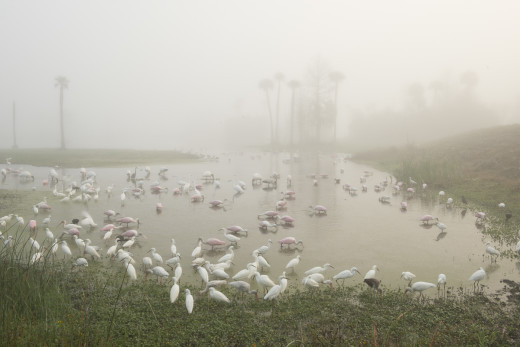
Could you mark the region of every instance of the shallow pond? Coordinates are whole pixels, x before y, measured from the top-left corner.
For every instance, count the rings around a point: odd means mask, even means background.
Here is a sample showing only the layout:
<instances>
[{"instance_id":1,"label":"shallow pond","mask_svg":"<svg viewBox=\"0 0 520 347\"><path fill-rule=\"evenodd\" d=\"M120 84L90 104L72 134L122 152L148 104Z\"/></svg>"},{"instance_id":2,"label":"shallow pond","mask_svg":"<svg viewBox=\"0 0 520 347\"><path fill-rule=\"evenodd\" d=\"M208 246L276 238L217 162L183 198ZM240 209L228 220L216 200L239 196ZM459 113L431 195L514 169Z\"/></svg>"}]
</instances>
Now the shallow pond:
<instances>
[{"instance_id":1,"label":"shallow pond","mask_svg":"<svg viewBox=\"0 0 520 347\"><path fill-rule=\"evenodd\" d=\"M218 161L151 167L150 179L144 181L145 193L138 198L129 195L123 207L119 198L124 188L133 187L132 181L127 180L127 171L135 172L138 179L145 176L144 168L88 168L96 173L96 186L100 187L99 200L86 203L62 202L52 194L51 187L41 183L48 178L49 168L23 166L35 176L35 182L21 183L15 175L8 175L2 184L2 189L35 190L47 192L52 218L51 228L57 236L63 229L56 226L59 221L80 218L83 211L87 211L99 226L80 235L83 239L90 238L92 243L103 247L102 254L113 242L113 238L107 245L102 240L104 233L98 230L106 223L103 210L111 209L140 220L139 232L143 234L131 250L138 264L150 248L155 247L165 260L170 258L170 239L175 238L184 271L182 280L197 283L199 276L191 267L191 254L199 237L225 239L221 228L238 224L250 231L242 236L235 250L234 264L228 272L231 276L253 261L252 251L272 240L272 246L265 256L272 268L264 270L275 282L289 260L300 254L302 262L288 275L290 286L301 285L304 270L329 263L336 267L323 273L328 279L340 271L356 266L362 274L348 280L346 284L361 283L365 273L375 264L380 270L376 277L382 280L383 286L405 287L407 283L399 277L404 270L416 274L416 280L436 283L439 272L447 275L448 286L472 288L469 276L482 266L488 275L482 282L490 291L502 288L501 279L519 280L519 271L516 263L503 257L493 264L485 252L485 240L475 223L474 211L469 211L464 215L459 207L447 208L446 204L421 198L421 186L416 187L414 197L404 193L392 195L391 184L383 191L375 191L374 186L384 181L394 180L386 173L349 161L338 155L302 155L293 159L289 154L271 154L239 153L221 155ZM294 227L279 226L277 230L260 230L258 215L268 210L275 210L275 204L288 189L296 193L294 200L287 200L287 209L279 211L280 215L291 215L295 220ZM192 202L190 197L194 192L174 196L173 190L179 187L179 180L202 185L203 202ZM57 169L63 179L57 186L59 192L72 181L81 182L80 169ZM280 175L276 189L266 189L266 185L252 186L252 178L255 172L267 179L274 171ZM418 219L425 214L434 215L448 227L444 233L434 225L425 227ZM303 241L303 247L281 249L277 240L290 236ZM213 263L226 252L225 246L211 252L205 244L204 257ZM36 219L39 224L49 214L41 213L34 218L31 206L39 201L28 201L24 220ZM211 170L220 182L220 189L212 182L204 184L201 178L205 170ZM156 180L169 191L158 194L151 194L150 186ZM310 207L318 204L327 207L327 215L313 214ZM225 208L218 209L210 208L209 202L214 199L225 200ZM243 194L237 194L234 187L240 180L248 184ZM366 177L367 192L362 192L360 180L366 171L372 173ZM358 189L357 195L351 195L344 189L343 184L350 184ZM73 241L68 241L76 257L80 254ZM114 185L112 197L108 197L105 190L110 185ZM167 168L166 174L160 180L158 173L161 168ZM391 196L388 204L379 201L383 195ZM286 179L289 174L292 178L292 186L287 188ZM163 206L162 212L158 213L155 206L159 201ZM403 200L408 204L406 212L400 209ZM37 240L43 243L44 233L39 232ZM429 296L438 295L433 289ZM449 197L449 191L443 200Z\"/></svg>"}]
</instances>

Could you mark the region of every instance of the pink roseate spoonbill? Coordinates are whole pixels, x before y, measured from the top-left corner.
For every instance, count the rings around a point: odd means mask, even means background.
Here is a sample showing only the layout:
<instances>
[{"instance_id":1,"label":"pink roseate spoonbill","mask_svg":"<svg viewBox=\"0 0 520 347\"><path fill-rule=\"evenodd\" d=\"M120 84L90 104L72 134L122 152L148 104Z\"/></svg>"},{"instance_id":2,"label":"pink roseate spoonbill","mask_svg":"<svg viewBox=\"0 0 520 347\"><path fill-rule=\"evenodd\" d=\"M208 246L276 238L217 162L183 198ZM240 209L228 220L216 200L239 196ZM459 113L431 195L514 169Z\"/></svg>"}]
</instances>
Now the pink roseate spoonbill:
<instances>
[{"instance_id":1,"label":"pink roseate spoonbill","mask_svg":"<svg viewBox=\"0 0 520 347\"><path fill-rule=\"evenodd\" d=\"M259 223L259 227L260 229L268 231L269 230L277 230L278 226L276 223L272 223L266 220L264 220Z\"/></svg>"},{"instance_id":2,"label":"pink roseate spoonbill","mask_svg":"<svg viewBox=\"0 0 520 347\"><path fill-rule=\"evenodd\" d=\"M282 210L287 208L287 201L285 200L280 200L276 202L275 207L276 210Z\"/></svg>"},{"instance_id":3,"label":"pink roseate spoonbill","mask_svg":"<svg viewBox=\"0 0 520 347\"><path fill-rule=\"evenodd\" d=\"M113 210L111 210L109 209L104 211L104 214L109 221L112 218L110 217L114 217L120 214L120 213Z\"/></svg>"},{"instance_id":4,"label":"pink roseate spoonbill","mask_svg":"<svg viewBox=\"0 0 520 347\"><path fill-rule=\"evenodd\" d=\"M298 241L293 237L286 237L278 241L282 249L283 245L287 245L287 247L290 247L290 245L296 245L294 246L301 245L303 248L303 241L299 240Z\"/></svg>"},{"instance_id":5,"label":"pink roseate spoonbill","mask_svg":"<svg viewBox=\"0 0 520 347\"><path fill-rule=\"evenodd\" d=\"M180 188L174 188L172 191L173 195L180 195L181 193Z\"/></svg>"},{"instance_id":6,"label":"pink roseate spoonbill","mask_svg":"<svg viewBox=\"0 0 520 347\"><path fill-rule=\"evenodd\" d=\"M401 210L406 211L407 209L407 203L406 201L402 201L401 204Z\"/></svg>"},{"instance_id":7,"label":"pink roseate spoonbill","mask_svg":"<svg viewBox=\"0 0 520 347\"><path fill-rule=\"evenodd\" d=\"M110 231L112 229L118 229L120 228L113 224L107 224L101 228L100 227L100 231Z\"/></svg>"},{"instance_id":8,"label":"pink roseate spoonbill","mask_svg":"<svg viewBox=\"0 0 520 347\"><path fill-rule=\"evenodd\" d=\"M224 201L220 200L213 200L209 202L209 207L212 208L216 209L223 208L224 206Z\"/></svg>"},{"instance_id":9,"label":"pink roseate spoonbill","mask_svg":"<svg viewBox=\"0 0 520 347\"><path fill-rule=\"evenodd\" d=\"M413 195L415 193L415 189L411 187L409 187L408 189L407 187L407 192L409 195Z\"/></svg>"},{"instance_id":10,"label":"pink roseate spoonbill","mask_svg":"<svg viewBox=\"0 0 520 347\"><path fill-rule=\"evenodd\" d=\"M322 215L326 215L327 213L327 208L322 205L317 205L313 206L311 205L310 207L313 211L315 214Z\"/></svg>"},{"instance_id":11,"label":"pink roseate spoonbill","mask_svg":"<svg viewBox=\"0 0 520 347\"><path fill-rule=\"evenodd\" d=\"M243 228L243 227L236 225L233 226L227 226L229 227L218 229L221 230L226 230L231 233L235 234L242 233L240 232L246 233L247 236L248 230Z\"/></svg>"},{"instance_id":12,"label":"pink roseate spoonbill","mask_svg":"<svg viewBox=\"0 0 520 347\"><path fill-rule=\"evenodd\" d=\"M476 219L476 223L480 224L481 223L486 219L486 214L483 212L476 212L475 215Z\"/></svg>"},{"instance_id":13,"label":"pink roseate spoonbill","mask_svg":"<svg viewBox=\"0 0 520 347\"><path fill-rule=\"evenodd\" d=\"M419 220L420 221L424 224L429 224L430 221L438 220L438 218L431 216L433 215L425 214L427 215L423 215Z\"/></svg>"},{"instance_id":14,"label":"pink roseate spoonbill","mask_svg":"<svg viewBox=\"0 0 520 347\"><path fill-rule=\"evenodd\" d=\"M469 281L474 281L474 290L478 285L481 280L485 278L486 274L485 270L481 267L480 268L480 269L475 272L470 276Z\"/></svg>"},{"instance_id":15,"label":"pink roseate spoonbill","mask_svg":"<svg viewBox=\"0 0 520 347\"><path fill-rule=\"evenodd\" d=\"M322 273L329 269L330 268L335 268L330 264L326 263L323 267L317 266L318 267L314 267L304 272L305 275L308 276L317 273Z\"/></svg>"},{"instance_id":16,"label":"pink roseate spoonbill","mask_svg":"<svg viewBox=\"0 0 520 347\"><path fill-rule=\"evenodd\" d=\"M30 220L28 224L29 228L30 231L34 232L36 230L37 224L36 220Z\"/></svg>"},{"instance_id":17,"label":"pink roseate spoonbill","mask_svg":"<svg viewBox=\"0 0 520 347\"><path fill-rule=\"evenodd\" d=\"M284 198L288 200L294 200L296 196L296 192L291 190L290 191L286 191L284 194Z\"/></svg>"},{"instance_id":18,"label":"pink roseate spoonbill","mask_svg":"<svg viewBox=\"0 0 520 347\"><path fill-rule=\"evenodd\" d=\"M63 234L67 234L73 236L78 236L80 235L80 231L76 228L70 228L72 229L65 230L64 229Z\"/></svg>"},{"instance_id":19,"label":"pink roseate spoonbill","mask_svg":"<svg viewBox=\"0 0 520 347\"><path fill-rule=\"evenodd\" d=\"M195 203L196 202L203 202L204 200L204 195L197 191L196 193L191 196L191 202Z\"/></svg>"},{"instance_id":20,"label":"pink roseate spoonbill","mask_svg":"<svg viewBox=\"0 0 520 347\"><path fill-rule=\"evenodd\" d=\"M273 219L275 218L280 214L276 211L266 211L258 215L258 219L264 218L265 219Z\"/></svg>"},{"instance_id":21,"label":"pink roseate spoonbill","mask_svg":"<svg viewBox=\"0 0 520 347\"><path fill-rule=\"evenodd\" d=\"M418 299L422 298L424 299L423 291L424 291L430 288L436 287L436 285L432 283L426 282L415 282L411 287L407 287L405 290L403 295L404 295L408 292L414 293L415 292L419 292L420 294L419 298Z\"/></svg>"},{"instance_id":22,"label":"pink roseate spoonbill","mask_svg":"<svg viewBox=\"0 0 520 347\"><path fill-rule=\"evenodd\" d=\"M283 215L285 216L278 216L277 220L282 224L284 225L293 226L295 221L296 220L292 217L288 215Z\"/></svg>"},{"instance_id":23,"label":"pink roseate spoonbill","mask_svg":"<svg viewBox=\"0 0 520 347\"><path fill-rule=\"evenodd\" d=\"M210 245L212 248L213 251L214 247L222 246L226 244L226 242L216 238L209 238L204 241L204 244Z\"/></svg>"},{"instance_id":24,"label":"pink roseate spoonbill","mask_svg":"<svg viewBox=\"0 0 520 347\"><path fill-rule=\"evenodd\" d=\"M140 225L139 218L135 218L135 219L131 217L123 217L118 219L115 221L121 224L126 224L126 226L127 228L130 223L135 223L139 226Z\"/></svg>"},{"instance_id":25,"label":"pink roseate spoonbill","mask_svg":"<svg viewBox=\"0 0 520 347\"><path fill-rule=\"evenodd\" d=\"M42 203L40 202L37 207L41 210L39 211L48 212L53 209L51 207L51 206L45 203Z\"/></svg>"},{"instance_id":26,"label":"pink roseate spoonbill","mask_svg":"<svg viewBox=\"0 0 520 347\"><path fill-rule=\"evenodd\" d=\"M157 213L162 212L163 206L161 202L158 202L156 205L156 211L159 212Z\"/></svg>"},{"instance_id":27,"label":"pink roseate spoonbill","mask_svg":"<svg viewBox=\"0 0 520 347\"><path fill-rule=\"evenodd\" d=\"M345 281L345 280L354 276L356 272L361 275L361 274L356 267L353 267L349 270L344 270L338 273L337 275L333 276L333 278L338 284L338 280L340 279L344 280L342 282L343 285Z\"/></svg>"},{"instance_id":28,"label":"pink roseate spoonbill","mask_svg":"<svg viewBox=\"0 0 520 347\"><path fill-rule=\"evenodd\" d=\"M125 231L119 235L119 238L123 238L125 239L133 237L138 236L138 232L136 230L130 229Z\"/></svg>"}]
</instances>

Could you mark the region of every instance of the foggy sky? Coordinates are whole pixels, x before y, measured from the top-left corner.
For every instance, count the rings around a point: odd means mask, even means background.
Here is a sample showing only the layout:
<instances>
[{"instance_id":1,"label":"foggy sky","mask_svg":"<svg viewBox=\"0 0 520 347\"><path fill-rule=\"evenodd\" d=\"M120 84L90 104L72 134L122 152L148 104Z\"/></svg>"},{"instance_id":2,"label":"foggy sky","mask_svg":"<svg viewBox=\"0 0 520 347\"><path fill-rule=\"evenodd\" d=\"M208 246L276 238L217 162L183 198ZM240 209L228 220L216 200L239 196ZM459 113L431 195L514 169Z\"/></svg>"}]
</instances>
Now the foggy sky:
<instances>
[{"instance_id":1,"label":"foggy sky","mask_svg":"<svg viewBox=\"0 0 520 347\"><path fill-rule=\"evenodd\" d=\"M338 110L341 136L347 136L352 110L397 108L402 104L407 88L413 83L427 83L442 76L457 76L470 69L479 76L478 98L504 112L500 115L502 122L518 121L511 109L519 108L520 92L520 3L516 1L329 1L275 0L253 1L238 0L200 1L23 1L0 0L0 120L0 148L9 148L12 144L12 103L16 102L18 147L59 147L59 91L54 85L55 77L62 75L69 79L69 88L65 92L65 140L68 148L147 148L204 150L225 145L268 141L269 127L264 98L258 87L258 82L281 71L289 79L303 79L307 68L317 57L346 76L340 87ZM289 89L282 90L281 117L288 117Z\"/></svg>"}]
</instances>

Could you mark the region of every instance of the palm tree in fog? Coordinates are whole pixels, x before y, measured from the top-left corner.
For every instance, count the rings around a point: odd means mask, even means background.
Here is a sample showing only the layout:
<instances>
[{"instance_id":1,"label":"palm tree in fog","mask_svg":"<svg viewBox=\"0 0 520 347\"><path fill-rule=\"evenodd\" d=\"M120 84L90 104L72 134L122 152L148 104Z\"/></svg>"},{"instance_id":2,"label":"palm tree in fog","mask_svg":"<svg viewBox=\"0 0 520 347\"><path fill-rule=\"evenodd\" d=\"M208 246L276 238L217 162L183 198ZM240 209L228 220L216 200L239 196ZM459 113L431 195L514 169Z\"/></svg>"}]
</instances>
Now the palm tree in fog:
<instances>
[{"instance_id":1,"label":"palm tree in fog","mask_svg":"<svg viewBox=\"0 0 520 347\"><path fill-rule=\"evenodd\" d=\"M290 122L290 142L291 148L293 145L293 134L294 124L295 104L295 99L296 89L300 87L301 83L299 81L295 80L291 80L288 84L292 91L291 101Z\"/></svg>"},{"instance_id":2,"label":"palm tree in fog","mask_svg":"<svg viewBox=\"0 0 520 347\"><path fill-rule=\"evenodd\" d=\"M273 88L273 81L269 79L263 79L259 84L259 88L263 90L265 92L268 111L269 115L270 123L270 127L271 145L273 145L274 138L273 135L273 123L272 114L271 110L269 93Z\"/></svg>"},{"instance_id":3,"label":"palm tree in fog","mask_svg":"<svg viewBox=\"0 0 520 347\"><path fill-rule=\"evenodd\" d=\"M279 142L279 107L280 99L281 83L284 79L284 75L280 72L275 74L275 81L276 79L278 85L277 88L276 110L276 115L275 136L275 142L278 146Z\"/></svg>"},{"instance_id":4,"label":"palm tree in fog","mask_svg":"<svg viewBox=\"0 0 520 347\"><path fill-rule=\"evenodd\" d=\"M329 78L331 79L334 84L334 138L334 144L336 144L337 138L337 108L338 90L339 84L345 77L341 72L337 71L334 71L329 74Z\"/></svg>"},{"instance_id":5,"label":"palm tree in fog","mask_svg":"<svg viewBox=\"0 0 520 347\"><path fill-rule=\"evenodd\" d=\"M63 76L57 76L55 80L55 87L59 87L60 89L60 121L61 143L61 149L65 149L64 132L63 111L63 90L68 88L68 84L69 82L67 78Z\"/></svg>"}]
</instances>

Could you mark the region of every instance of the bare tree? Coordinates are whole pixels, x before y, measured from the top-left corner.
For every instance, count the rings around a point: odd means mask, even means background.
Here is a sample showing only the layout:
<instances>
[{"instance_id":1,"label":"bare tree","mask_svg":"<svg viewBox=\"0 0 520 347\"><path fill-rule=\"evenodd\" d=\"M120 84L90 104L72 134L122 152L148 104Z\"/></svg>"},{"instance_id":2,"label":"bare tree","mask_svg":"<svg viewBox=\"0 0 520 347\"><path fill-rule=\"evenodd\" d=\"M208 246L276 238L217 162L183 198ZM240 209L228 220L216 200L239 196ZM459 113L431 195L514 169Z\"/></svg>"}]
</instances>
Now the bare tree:
<instances>
[{"instance_id":1,"label":"bare tree","mask_svg":"<svg viewBox=\"0 0 520 347\"><path fill-rule=\"evenodd\" d=\"M273 81L269 79L263 79L259 84L259 88L261 89L265 92L268 111L270 122L270 133L271 138L270 140L272 146L273 144L274 139L273 128L273 122L271 109L269 93L273 88Z\"/></svg>"},{"instance_id":2,"label":"bare tree","mask_svg":"<svg viewBox=\"0 0 520 347\"><path fill-rule=\"evenodd\" d=\"M292 93L291 98L290 121L290 142L291 148L294 144L293 140L294 126L295 104L295 99L296 89L300 88L301 83L299 81L295 80L291 80L288 84L291 89Z\"/></svg>"},{"instance_id":3,"label":"bare tree","mask_svg":"<svg viewBox=\"0 0 520 347\"><path fill-rule=\"evenodd\" d=\"M59 87L60 89L60 122L61 144L61 149L65 149L64 131L63 108L63 90L68 88L68 84L69 82L67 78L63 76L57 76L55 80L55 87Z\"/></svg>"},{"instance_id":4,"label":"bare tree","mask_svg":"<svg viewBox=\"0 0 520 347\"><path fill-rule=\"evenodd\" d=\"M277 82L277 92L276 107L276 111L275 118L276 116L275 135L275 143L278 145L280 143L279 132L279 109L280 99L281 83L284 79L284 75L279 72L275 74L275 79Z\"/></svg>"},{"instance_id":5,"label":"bare tree","mask_svg":"<svg viewBox=\"0 0 520 347\"><path fill-rule=\"evenodd\" d=\"M334 142L335 145L337 141L337 117L338 91L339 83L344 80L345 76L340 72L338 71L334 71L329 74L329 77L334 84L334 111L333 109L334 115L334 134L333 136Z\"/></svg>"},{"instance_id":6,"label":"bare tree","mask_svg":"<svg viewBox=\"0 0 520 347\"><path fill-rule=\"evenodd\" d=\"M315 122L315 135L317 143L321 143L322 124L324 113L324 109L327 103L330 90L329 70L326 64L319 59L316 59L312 66L309 69L307 75L311 101L310 110L311 114Z\"/></svg>"}]
</instances>

